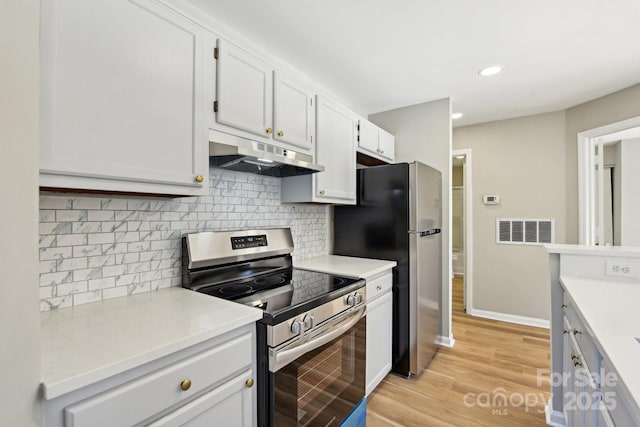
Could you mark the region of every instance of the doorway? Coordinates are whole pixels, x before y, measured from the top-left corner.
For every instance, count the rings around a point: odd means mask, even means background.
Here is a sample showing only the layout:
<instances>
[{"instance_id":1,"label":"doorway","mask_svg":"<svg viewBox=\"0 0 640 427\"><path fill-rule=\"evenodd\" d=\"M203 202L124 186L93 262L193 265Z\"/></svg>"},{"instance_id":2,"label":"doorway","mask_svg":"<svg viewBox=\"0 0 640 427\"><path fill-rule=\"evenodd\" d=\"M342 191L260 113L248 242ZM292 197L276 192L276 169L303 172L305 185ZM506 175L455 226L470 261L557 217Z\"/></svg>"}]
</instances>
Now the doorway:
<instances>
[{"instance_id":1,"label":"doorway","mask_svg":"<svg viewBox=\"0 0 640 427\"><path fill-rule=\"evenodd\" d=\"M579 235L579 243L589 245L640 245L640 229L636 220L640 212L640 205L635 188L640 177L635 166L640 159L640 117L634 118L578 133Z\"/></svg>"},{"instance_id":2,"label":"doorway","mask_svg":"<svg viewBox=\"0 0 640 427\"><path fill-rule=\"evenodd\" d=\"M451 174L452 178L451 195L451 220L452 228L451 232L452 270L452 310L471 312L472 308L472 264L473 256L472 251L473 247L472 242L472 166L471 149L452 150L452 169Z\"/></svg>"}]
</instances>

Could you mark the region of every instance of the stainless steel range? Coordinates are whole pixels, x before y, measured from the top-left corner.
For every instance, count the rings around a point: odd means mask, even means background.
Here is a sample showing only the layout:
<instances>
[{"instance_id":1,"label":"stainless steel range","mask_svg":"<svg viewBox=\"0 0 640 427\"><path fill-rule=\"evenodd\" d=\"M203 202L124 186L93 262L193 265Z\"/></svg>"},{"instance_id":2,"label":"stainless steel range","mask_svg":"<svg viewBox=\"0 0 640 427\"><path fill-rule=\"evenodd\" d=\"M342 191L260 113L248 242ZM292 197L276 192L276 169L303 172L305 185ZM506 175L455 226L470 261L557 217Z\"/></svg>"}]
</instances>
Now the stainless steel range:
<instances>
[{"instance_id":1,"label":"stainless steel range","mask_svg":"<svg viewBox=\"0 0 640 427\"><path fill-rule=\"evenodd\" d=\"M289 228L278 229L196 233L183 236L183 286L193 290L262 309L264 313L262 320L257 323L258 395L258 425L263 426L339 425L363 398L365 390L366 299L365 281L293 268L291 254L294 246Z\"/></svg>"}]
</instances>

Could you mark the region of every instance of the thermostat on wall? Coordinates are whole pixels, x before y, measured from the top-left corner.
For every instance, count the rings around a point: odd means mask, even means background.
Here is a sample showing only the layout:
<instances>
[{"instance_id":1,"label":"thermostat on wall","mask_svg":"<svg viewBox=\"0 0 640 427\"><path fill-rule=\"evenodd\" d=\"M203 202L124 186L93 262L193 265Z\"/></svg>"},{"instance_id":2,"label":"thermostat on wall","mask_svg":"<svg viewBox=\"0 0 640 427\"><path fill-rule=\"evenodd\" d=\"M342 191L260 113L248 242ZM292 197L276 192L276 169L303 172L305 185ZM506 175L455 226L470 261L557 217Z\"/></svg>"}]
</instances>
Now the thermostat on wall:
<instances>
[{"instance_id":1,"label":"thermostat on wall","mask_svg":"<svg viewBox=\"0 0 640 427\"><path fill-rule=\"evenodd\" d=\"M483 201L485 205L496 205L500 203L500 196L498 195L483 195Z\"/></svg>"}]
</instances>

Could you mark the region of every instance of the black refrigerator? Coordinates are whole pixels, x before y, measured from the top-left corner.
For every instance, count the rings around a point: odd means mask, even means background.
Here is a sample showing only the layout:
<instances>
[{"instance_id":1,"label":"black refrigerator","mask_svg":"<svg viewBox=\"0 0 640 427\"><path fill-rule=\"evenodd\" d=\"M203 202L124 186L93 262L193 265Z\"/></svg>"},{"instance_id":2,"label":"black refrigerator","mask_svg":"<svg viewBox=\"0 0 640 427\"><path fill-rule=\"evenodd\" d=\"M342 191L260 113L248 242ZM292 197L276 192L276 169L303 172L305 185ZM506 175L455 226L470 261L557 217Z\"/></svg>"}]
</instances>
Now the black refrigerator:
<instances>
[{"instance_id":1,"label":"black refrigerator","mask_svg":"<svg viewBox=\"0 0 640 427\"><path fill-rule=\"evenodd\" d=\"M419 375L428 364L438 348L436 341L440 324L440 294L442 283L442 233L441 173L437 170L419 162L411 162L365 168L357 170L357 204L353 206L334 206L334 255L391 260L398 262L393 272L393 282L392 371L403 376Z\"/></svg>"}]
</instances>

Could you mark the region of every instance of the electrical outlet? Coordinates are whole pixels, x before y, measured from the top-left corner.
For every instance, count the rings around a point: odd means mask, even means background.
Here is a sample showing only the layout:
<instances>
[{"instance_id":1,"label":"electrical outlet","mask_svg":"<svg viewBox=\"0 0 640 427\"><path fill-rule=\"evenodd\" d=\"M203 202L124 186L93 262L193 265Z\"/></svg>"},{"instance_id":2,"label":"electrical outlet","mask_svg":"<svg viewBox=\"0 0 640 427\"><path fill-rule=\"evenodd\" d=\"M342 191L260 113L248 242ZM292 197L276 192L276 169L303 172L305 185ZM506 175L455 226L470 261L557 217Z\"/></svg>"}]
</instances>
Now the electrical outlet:
<instances>
[{"instance_id":1,"label":"electrical outlet","mask_svg":"<svg viewBox=\"0 0 640 427\"><path fill-rule=\"evenodd\" d=\"M605 274L610 276L631 277L635 277L634 272L630 263L626 262L614 261L606 261L606 269Z\"/></svg>"}]
</instances>

